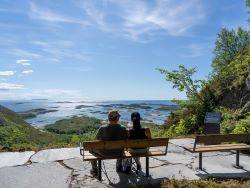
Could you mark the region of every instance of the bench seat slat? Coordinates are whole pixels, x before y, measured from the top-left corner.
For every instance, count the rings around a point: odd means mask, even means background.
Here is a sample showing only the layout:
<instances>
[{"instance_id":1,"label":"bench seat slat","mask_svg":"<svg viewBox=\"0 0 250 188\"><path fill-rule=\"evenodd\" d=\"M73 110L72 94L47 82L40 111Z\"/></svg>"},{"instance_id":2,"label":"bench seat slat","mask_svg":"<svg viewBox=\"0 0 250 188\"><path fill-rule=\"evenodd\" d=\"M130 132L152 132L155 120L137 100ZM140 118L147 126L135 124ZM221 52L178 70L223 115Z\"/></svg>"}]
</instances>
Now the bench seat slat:
<instances>
[{"instance_id":1,"label":"bench seat slat","mask_svg":"<svg viewBox=\"0 0 250 188\"><path fill-rule=\"evenodd\" d=\"M228 144L214 145L198 146L197 145L194 151L193 148L184 148L191 152L195 153L200 152L207 152L220 151L237 150L243 150L247 149L246 150L250 149L250 145L246 144L242 143L244 144Z\"/></svg>"},{"instance_id":2,"label":"bench seat slat","mask_svg":"<svg viewBox=\"0 0 250 188\"><path fill-rule=\"evenodd\" d=\"M246 143L250 141L250 134L248 133L244 134L218 134L202 135L198 135L196 136L196 140L197 144L203 143L207 145L215 145L222 144L224 142L233 142Z\"/></svg>"},{"instance_id":3,"label":"bench seat slat","mask_svg":"<svg viewBox=\"0 0 250 188\"><path fill-rule=\"evenodd\" d=\"M102 149L111 149L136 148L156 147L159 146L167 146L168 144L168 138L156 138L152 139L146 139L130 140L126 140L108 141L103 141L99 140L91 141L86 141L82 143L83 146L85 150Z\"/></svg>"},{"instance_id":4,"label":"bench seat slat","mask_svg":"<svg viewBox=\"0 0 250 188\"><path fill-rule=\"evenodd\" d=\"M162 150L153 148L154 149L150 149L149 152L143 154L139 154L135 155L136 154L132 154L128 151L125 151L124 154L125 155L119 158L123 158L140 157L145 157L158 156L162 156L167 154L163 151ZM101 159L101 160L110 159L116 159L120 157L100 157L92 154L88 151L84 151L84 161L89 161Z\"/></svg>"}]
</instances>

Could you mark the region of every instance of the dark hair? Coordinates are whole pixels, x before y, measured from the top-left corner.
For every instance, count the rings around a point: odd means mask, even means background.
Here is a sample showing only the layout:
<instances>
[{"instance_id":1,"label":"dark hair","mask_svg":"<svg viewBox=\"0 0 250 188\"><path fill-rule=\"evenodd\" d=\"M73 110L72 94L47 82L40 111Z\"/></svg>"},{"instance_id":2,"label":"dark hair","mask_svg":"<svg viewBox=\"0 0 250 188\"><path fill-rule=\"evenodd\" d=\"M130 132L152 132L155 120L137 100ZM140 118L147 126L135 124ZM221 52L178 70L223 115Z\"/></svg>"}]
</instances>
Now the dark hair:
<instances>
[{"instance_id":1,"label":"dark hair","mask_svg":"<svg viewBox=\"0 0 250 188\"><path fill-rule=\"evenodd\" d=\"M133 129L140 129L141 127L141 122L140 124L141 117L139 112L133 112L131 115L131 120L133 123Z\"/></svg>"},{"instance_id":2,"label":"dark hair","mask_svg":"<svg viewBox=\"0 0 250 188\"><path fill-rule=\"evenodd\" d=\"M116 117L108 117L108 120L111 121L118 121L120 117L118 116Z\"/></svg>"}]
</instances>

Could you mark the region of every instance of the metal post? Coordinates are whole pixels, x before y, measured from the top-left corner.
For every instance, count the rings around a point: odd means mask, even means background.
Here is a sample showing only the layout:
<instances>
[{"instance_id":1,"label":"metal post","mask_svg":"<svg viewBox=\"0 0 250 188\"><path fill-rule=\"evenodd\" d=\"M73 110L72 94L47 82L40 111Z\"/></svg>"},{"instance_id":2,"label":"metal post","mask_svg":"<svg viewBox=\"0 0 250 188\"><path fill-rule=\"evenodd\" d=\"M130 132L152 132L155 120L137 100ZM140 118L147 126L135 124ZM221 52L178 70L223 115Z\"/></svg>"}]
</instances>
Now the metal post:
<instances>
[{"instance_id":1,"label":"metal post","mask_svg":"<svg viewBox=\"0 0 250 188\"><path fill-rule=\"evenodd\" d=\"M149 177L149 157L146 157L146 177Z\"/></svg>"},{"instance_id":2,"label":"metal post","mask_svg":"<svg viewBox=\"0 0 250 188\"><path fill-rule=\"evenodd\" d=\"M236 153L236 166L239 167L239 150L237 150Z\"/></svg>"},{"instance_id":3,"label":"metal post","mask_svg":"<svg viewBox=\"0 0 250 188\"><path fill-rule=\"evenodd\" d=\"M101 160L98 160L98 177L99 181L102 181L101 166Z\"/></svg>"},{"instance_id":4,"label":"metal post","mask_svg":"<svg viewBox=\"0 0 250 188\"><path fill-rule=\"evenodd\" d=\"M199 169L202 170L202 153L200 151L199 156Z\"/></svg>"}]
</instances>

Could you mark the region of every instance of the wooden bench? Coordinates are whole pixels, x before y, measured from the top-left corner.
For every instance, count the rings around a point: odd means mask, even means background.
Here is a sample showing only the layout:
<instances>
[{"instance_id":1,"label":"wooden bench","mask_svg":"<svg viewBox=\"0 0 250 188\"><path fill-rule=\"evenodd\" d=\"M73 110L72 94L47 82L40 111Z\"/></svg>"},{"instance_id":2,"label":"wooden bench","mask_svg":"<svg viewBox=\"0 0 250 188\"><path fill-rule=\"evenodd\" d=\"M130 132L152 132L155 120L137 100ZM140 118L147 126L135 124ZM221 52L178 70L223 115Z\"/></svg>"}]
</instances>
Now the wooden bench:
<instances>
[{"instance_id":1,"label":"wooden bench","mask_svg":"<svg viewBox=\"0 0 250 188\"><path fill-rule=\"evenodd\" d=\"M80 153L83 157L83 161L91 161L96 160L98 165L98 178L101 182L102 179L101 172L101 162L102 160L113 159L124 158L145 157L146 159L146 176L149 176L149 157L156 156L162 156L167 154L168 143L169 139L167 138L157 138L153 139L128 140L108 141L102 141L98 140L94 141L90 141L82 142L80 145ZM89 151L98 150L109 150L111 149L124 149L124 155L119 157L104 157L96 155L94 155ZM149 148L149 150L147 153L139 154L133 154L129 152L128 148ZM164 151L163 151L155 147L159 147L160 146L164 146L166 147Z\"/></svg>"},{"instance_id":2,"label":"wooden bench","mask_svg":"<svg viewBox=\"0 0 250 188\"><path fill-rule=\"evenodd\" d=\"M239 162L239 151L242 150L249 150L250 148L250 134L229 134L225 135L215 134L212 134L208 135L202 135L196 136L194 146L193 148L188 148L186 147L184 148L193 153L199 153L199 169L202 170L202 153L205 152L226 151L232 150L236 150L236 167L240 167Z\"/></svg>"}]
</instances>

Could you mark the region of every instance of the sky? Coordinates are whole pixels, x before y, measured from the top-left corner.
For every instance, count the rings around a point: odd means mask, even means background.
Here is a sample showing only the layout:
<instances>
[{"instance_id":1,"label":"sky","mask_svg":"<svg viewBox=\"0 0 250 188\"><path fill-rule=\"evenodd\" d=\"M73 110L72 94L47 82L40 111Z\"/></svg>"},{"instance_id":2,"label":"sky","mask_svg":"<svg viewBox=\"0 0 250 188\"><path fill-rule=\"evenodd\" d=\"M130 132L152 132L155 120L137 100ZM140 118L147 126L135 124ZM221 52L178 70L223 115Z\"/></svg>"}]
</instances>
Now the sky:
<instances>
[{"instance_id":1,"label":"sky","mask_svg":"<svg viewBox=\"0 0 250 188\"><path fill-rule=\"evenodd\" d=\"M167 82L157 69L162 67L172 71L182 64L189 68L197 66L197 72L194 76L195 79L206 79L211 69L211 63L213 56L214 43L218 33L223 27L234 29L240 26L247 29L247 11L244 0L150 0L146 1L136 0L22 0L0 0L0 100L31 99L42 98L60 100L146 100L186 99L185 94L173 89L171 83Z\"/></svg>"}]
</instances>

